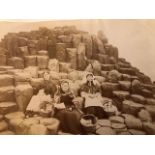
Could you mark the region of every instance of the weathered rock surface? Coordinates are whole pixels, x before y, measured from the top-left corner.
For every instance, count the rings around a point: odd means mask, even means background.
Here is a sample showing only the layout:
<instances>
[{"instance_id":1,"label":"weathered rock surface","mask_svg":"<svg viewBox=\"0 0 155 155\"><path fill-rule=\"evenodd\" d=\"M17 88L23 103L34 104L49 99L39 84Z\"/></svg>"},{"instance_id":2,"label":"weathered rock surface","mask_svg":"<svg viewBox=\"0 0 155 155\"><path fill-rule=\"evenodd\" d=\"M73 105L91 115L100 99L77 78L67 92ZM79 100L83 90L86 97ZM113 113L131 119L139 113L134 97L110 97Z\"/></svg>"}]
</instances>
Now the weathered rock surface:
<instances>
[{"instance_id":1,"label":"weathered rock surface","mask_svg":"<svg viewBox=\"0 0 155 155\"><path fill-rule=\"evenodd\" d=\"M136 115L143 107L144 109L144 106L143 105L129 100L125 100L124 102L123 100L122 108L123 112L130 114Z\"/></svg>"},{"instance_id":2,"label":"weathered rock surface","mask_svg":"<svg viewBox=\"0 0 155 155\"><path fill-rule=\"evenodd\" d=\"M16 111L18 110L17 104L14 102L0 102L0 114L4 114Z\"/></svg>"},{"instance_id":3,"label":"weathered rock surface","mask_svg":"<svg viewBox=\"0 0 155 155\"><path fill-rule=\"evenodd\" d=\"M116 111L112 113L106 112L108 118L98 120L96 131L96 134L102 135L106 134L133 135L155 134L155 128L154 124L155 118L155 87L149 77L141 72L129 62L125 59L119 57L118 48L109 43L103 32L99 31L96 35L92 35L86 32L78 30L73 26L66 26L50 29L43 27L35 31L14 33L9 33L2 38L0 45L0 121L3 127L0 131L0 134L58 134L59 126L59 120L52 118L46 118L38 117L26 118L30 116L24 112L35 90L42 88L45 86L50 88L54 92L57 90L55 84L59 84L63 80L67 80L70 85L71 91L75 94L76 98L75 102L80 109L83 105L83 98L81 99L78 95L81 87L85 80L84 79L85 75L89 72L94 74L95 81L101 89L104 103L108 101L114 105Z\"/></svg>"},{"instance_id":4,"label":"weathered rock surface","mask_svg":"<svg viewBox=\"0 0 155 155\"><path fill-rule=\"evenodd\" d=\"M19 107L19 111L20 110L25 112L27 106L33 94L33 90L32 86L28 85L30 84L26 84L24 85L18 85L15 89L15 95L17 103Z\"/></svg>"},{"instance_id":5,"label":"weathered rock surface","mask_svg":"<svg viewBox=\"0 0 155 155\"><path fill-rule=\"evenodd\" d=\"M116 133L112 128L108 127L102 127L96 130L96 134L101 135L115 135Z\"/></svg>"},{"instance_id":6,"label":"weathered rock surface","mask_svg":"<svg viewBox=\"0 0 155 155\"><path fill-rule=\"evenodd\" d=\"M142 128L142 124L141 120L137 118L132 115L129 115L128 114L124 115L125 117L125 123L127 127L127 128L132 129L137 129L141 130Z\"/></svg>"}]
</instances>

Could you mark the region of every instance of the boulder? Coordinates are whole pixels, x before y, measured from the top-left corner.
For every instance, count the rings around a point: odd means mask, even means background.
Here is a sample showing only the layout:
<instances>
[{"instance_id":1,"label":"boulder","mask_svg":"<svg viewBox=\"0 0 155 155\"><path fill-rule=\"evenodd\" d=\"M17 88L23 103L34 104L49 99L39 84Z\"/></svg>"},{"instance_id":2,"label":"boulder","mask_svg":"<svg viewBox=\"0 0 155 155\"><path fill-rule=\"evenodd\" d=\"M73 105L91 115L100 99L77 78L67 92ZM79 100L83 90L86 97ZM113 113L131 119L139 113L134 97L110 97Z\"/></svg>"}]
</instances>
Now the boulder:
<instances>
[{"instance_id":1,"label":"boulder","mask_svg":"<svg viewBox=\"0 0 155 155\"><path fill-rule=\"evenodd\" d=\"M46 69L48 66L49 57L47 56L37 56L37 62L39 69Z\"/></svg>"},{"instance_id":2,"label":"boulder","mask_svg":"<svg viewBox=\"0 0 155 155\"><path fill-rule=\"evenodd\" d=\"M95 60L91 62L90 62L86 69L85 70L85 71L90 72L92 72L95 76L100 75L101 75L101 63L100 65L99 61Z\"/></svg>"},{"instance_id":3,"label":"boulder","mask_svg":"<svg viewBox=\"0 0 155 155\"><path fill-rule=\"evenodd\" d=\"M68 73L64 73L63 72L59 73L59 74L62 80L63 79L68 79Z\"/></svg>"},{"instance_id":4,"label":"boulder","mask_svg":"<svg viewBox=\"0 0 155 155\"><path fill-rule=\"evenodd\" d=\"M122 80L125 81L131 81L131 75L126 74L122 74Z\"/></svg>"},{"instance_id":5,"label":"boulder","mask_svg":"<svg viewBox=\"0 0 155 155\"><path fill-rule=\"evenodd\" d=\"M155 120L155 105L146 105L145 107L147 111L151 114L153 120Z\"/></svg>"},{"instance_id":6,"label":"boulder","mask_svg":"<svg viewBox=\"0 0 155 155\"><path fill-rule=\"evenodd\" d=\"M22 131L20 125L24 120L23 118L13 118L9 120L9 127L13 132L14 130L15 134L20 135L18 134L22 134Z\"/></svg>"},{"instance_id":7,"label":"boulder","mask_svg":"<svg viewBox=\"0 0 155 155\"><path fill-rule=\"evenodd\" d=\"M14 92L14 87L12 86L8 86L6 87L1 87L0 90L0 102L14 101L15 101Z\"/></svg>"},{"instance_id":8,"label":"boulder","mask_svg":"<svg viewBox=\"0 0 155 155\"><path fill-rule=\"evenodd\" d=\"M148 122L144 123L143 122L143 127L146 133L150 135L155 135L155 124Z\"/></svg>"},{"instance_id":9,"label":"boulder","mask_svg":"<svg viewBox=\"0 0 155 155\"><path fill-rule=\"evenodd\" d=\"M96 130L96 134L101 135L115 135L116 134L115 130L111 129L113 128L107 127L102 127Z\"/></svg>"},{"instance_id":10,"label":"boulder","mask_svg":"<svg viewBox=\"0 0 155 155\"><path fill-rule=\"evenodd\" d=\"M29 73L23 72L16 72L14 76L15 82L15 84L22 83L26 83L30 82L31 76Z\"/></svg>"},{"instance_id":11,"label":"boulder","mask_svg":"<svg viewBox=\"0 0 155 155\"><path fill-rule=\"evenodd\" d=\"M130 91L131 87L131 82L129 81L120 81L117 83L119 83L121 90Z\"/></svg>"},{"instance_id":12,"label":"boulder","mask_svg":"<svg viewBox=\"0 0 155 155\"><path fill-rule=\"evenodd\" d=\"M94 57L96 59L101 63L104 64L109 64L110 62L109 56L108 55L99 53L100 54L95 54ZM102 66L104 67L102 68L106 70L106 68L103 68L106 66Z\"/></svg>"},{"instance_id":13,"label":"boulder","mask_svg":"<svg viewBox=\"0 0 155 155\"><path fill-rule=\"evenodd\" d=\"M5 74L1 74L3 75L0 75L0 87L11 86L15 85L14 84L14 79L12 75Z\"/></svg>"},{"instance_id":14,"label":"boulder","mask_svg":"<svg viewBox=\"0 0 155 155\"><path fill-rule=\"evenodd\" d=\"M38 40L37 45L36 45L38 50L47 50L48 37L46 36L41 36Z\"/></svg>"},{"instance_id":15,"label":"boulder","mask_svg":"<svg viewBox=\"0 0 155 155\"><path fill-rule=\"evenodd\" d=\"M5 66L7 62L7 56L3 54L0 54L0 66Z\"/></svg>"},{"instance_id":16,"label":"boulder","mask_svg":"<svg viewBox=\"0 0 155 155\"><path fill-rule=\"evenodd\" d=\"M97 121L97 125L101 126L102 127L111 127L111 121L107 119L100 119Z\"/></svg>"},{"instance_id":17,"label":"boulder","mask_svg":"<svg viewBox=\"0 0 155 155\"><path fill-rule=\"evenodd\" d=\"M77 69L82 70L84 70L86 68L87 64L86 59L87 61L86 56L86 48L84 43L80 43L77 48Z\"/></svg>"},{"instance_id":18,"label":"boulder","mask_svg":"<svg viewBox=\"0 0 155 155\"><path fill-rule=\"evenodd\" d=\"M109 71L101 71L101 76L107 79L108 79L108 75Z\"/></svg>"},{"instance_id":19,"label":"boulder","mask_svg":"<svg viewBox=\"0 0 155 155\"><path fill-rule=\"evenodd\" d=\"M12 66L0 66L0 71L9 71L15 68Z\"/></svg>"},{"instance_id":20,"label":"boulder","mask_svg":"<svg viewBox=\"0 0 155 155\"><path fill-rule=\"evenodd\" d=\"M93 47L91 35L87 34L83 34L82 37L82 42L85 43L86 50L86 54L87 58L90 58L88 59L92 58L93 53L93 49L92 45Z\"/></svg>"},{"instance_id":21,"label":"boulder","mask_svg":"<svg viewBox=\"0 0 155 155\"><path fill-rule=\"evenodd\" d=\"M141 109L139 113L138 111L138 117L139 117L141 121L147 122L151 122L152 120L150 113L146 110L145 109Z\"/></svg>"},{"instance_id":22,"label":"boulder","mask_svg":"<svg viewBox=\"0 0 155 155\"><path fill-rule=\"evenodd\" d=\"M23 58L17 57L13 57L8 60L8 65L12 65L15 69L23 69L24 67L24 62Z\"/></svg>"},{"instance_id":23,"label":"boulder","mask_svg":"<svg viewBox=\"0 0 155 155\"><path fill-rule=\"evenodd\" d=\"M135 94L140 94L141 93L142 85L141 87L141 82L138 80L136 79L132 81L132 93Z\"/></svg>"},{"instance_id":24,"label":"boulder","mask_svg":"<svg viewBox=\"0 0 155 155\"><path fill-rule=\"evenodd\" d=\"M125 68L121 67L117 70L121 73L124 74L135 75L135 69L131 68Z\"/></svg>"},{"instance_id":25,"label":"boulder","mask_svg":"<svg viewBox=\"0 0 155 155\"><path fill-rule=\"evenodd\" d=\"M102 68L103 71L110 71L115 69L115 65L113 64L102 64L101 68Z\"/></svg>"},{"instance_id":26,"label":"boulder","mask_svg":"<svg viewBox=\"0 0 155 155\"><path fill-rule=\"evenodd\" d=\"M22 112L21 112L17 111L19 112L14 112L7 114L4 116L5 118L8 122L13 119L24 119L25 118L25 114Z\"/></svg>"},{"instance_id":27,"label":"boulder","mask_svg":"<svg viewBox=\"0 0 155 155\"><path fill-rule=\"evenodd\" d=\"M48 130L49 134L57 134L59 125L59 122L60 124L59 120L58 120L54 118L44 118L40 120L40 123L46 126Z\"/></svg>"},{"instance_id":28,"label":"boulder","mask_svg":"<svg viewBox=\"0 0 155 155\"><path fill-rule=\"evenodd\" d=\"M128 130L131 134L132 135L144 135L147 134L143 131L134 129L130 129Z\"/></svg>"},{"instance_id":29,"label":"boulder","mask_svg":"<svg viewBox=\"0 0 155 155\"><path fill-rule=\"evenodd\" d=\"M77 69L78 64L77 63L77 49L75 48L68 48L66 49L67 53L67 63L68 61L71 65L71 68L76 69Z\"/></svg>"},{"instance_id":30,"label":"boulder","mask_svg":"<svg viewBox=\"0 0 155 155\"><path fill-rule=\"evenodd\" d=\"M32 78L38 78L38 69L39 71L38 67L34 66L30 66L26 68L25 67L24 72L28 73L31 77Z\"/></svg>"},{"instance_id":31,"label":"boulder","mask_svg":"<svg viewBox=\"0 0 155 155\"><path fill-rule=\"evenodd\" d=\"M71 72L72 68L71 70L71 64L70 63L60 62L59 65L59 71L62 72L67 73Z\"/></svg>"},{"instance_id":32,"label":"boulder","mask_svg":"<svg viewBox=\"0 0 155 155\"><path fill-rule=\"evenodd\" d=\"M15 95L18 106L20 111L24 111L25 112L27 106L33 94L33 90L32 86L28 85L30 84L27 84L23 85L18 85L15 89Z\"/></svg>"},{"instance_id":33,"label":"boulder","mask_svg":"<svg viewBox=\"0 0 155 155\"><path fill-rule=\"evenodd\" d=\"M147 89L142 89L141 91L141 95L148 98L152 98L153 96L153 95L152 91L151 91Z\"/></svg>"},{"instance_id":34,"label":"boulder","mask_svg":"<svg viewBox=\"0 0 155 155\"><path fill-rule=\"evenodd\" d=\"M74 34L73 37L72 41L73 43L73 47L77 48L81 42L82 38L81 34Z\"/></svg>"},{"instance_id":35,"label":"boulder","mask_svg":"<svg viewBox=\"0 0 155 155\"><path fill-rule=\"evenodd\" d=\"M130 114L137 115L138 112L143 108L145 107L141 104L134 102L130 100L124 100L122 104L122 108L123 112Z\"/></svg>"},{"instance_id":36,"label":"boulder","mask_svg":"<svg viewBox=\"0 0 155 155\"><path fill-rule=\"evenodd\" d=\"M50 80L60 80L61 78L61 77L60 73L52 71L50 71Z\"/></svg>"},{"instance_id":37,"label":"boulder","mask_svg":"<svg viewBox=\"0 0 155 155\"><path fill-rule=\"evenodd\" d=\"M0 114L4 114L16 111L17 110L18 110L17 104L14 102L0 102Z\"/></svg>"},{"instance_id":38,"label":"boulder","mask_svg":"<svg viewBox=\"0 0 155 155\"><path fill-rule=\"evenodd\" d=\"M117 62L116 58L112 56L109 58L109 63L112 64L116 64Z\"/></svg>"},{"instance_id":39,"label":"boulder","mask_svg":"<svg viewBox=\"0 0 155 155\"><path fill-rule=\"evenodd\" d=\"M121 76L121 74L116 70L110 70L112 71L108 72L108 76L107 77L109 82L111 82L115 83L119 81Z\"/></svg>"},{"instance_id":40,"label":"boulder","mask_svg":"<svg viewBox=\"0 0 155 155\"><path fill-rule=\"evenodd\" d=\"M8 129L8 124L4 121L0 121L0 132Z\"/></svg>"},{"instance_id":41,"label":"boulder","mask_svg":"<svg viewBox=\"0 0 155 155\"><path fill-rule=\"evenodd\" d=\"M59 35L58 38L60 42L65 43L71 43L72 41L72 35Z\"/></svg>"},{"instance_id":42,"label":"boulder","mask_svg":"<svg viewBox=\"0 0 155 155\"><path fill-rule=\"evenodd\" d=\"M19 123L17 129L16 127L17 131L16 129L17 133L18 134L27 135L31 126L34 125L39 124L39 120L37 118L34 117L30 118L24 119L21 123L19 119L17 123Z\"/></svg>"},{"instance_id":43,"label":"boulder","mask_svg":"<svg viewBox=\"0 0 155 155\"><path fill-rule=\"evenodd\" d=\"M120 100L124 100L129 98L130 94L128 91L124 91L117 90L113 91L113 96L119 99Z\"/></svg>"},{"instance_id":44,"label":"boulder","mask_svg":"<svg viewBox=\"0 0 155 155\"><path fill-rule=\"evenodd\" d=\"M140 95L136 94L131 94L131 96L130 96L133 101L141 104L145 104L145 100L146 101L144 97Z\"/></svg>"},{"instance_id":45,"label":"boulder","mask_svg":"<svg viewBox=\"0 0 155 155\"><path fill-rule=\"evenodd\" d=\"M128 129L136 129L141 130L142 128L142 124L141 120L133 116L133 115L126 114L122 116L126 117L125 118L125 123Z\"/></svg>"},{"instance_id":46,"label":"boulder","mask_svg":"<svg viewBox=\"0 0 155 155\"><path fill-rule=\"evenodd\" d=\"M60 61L65 62L66 60L66 44L64 43L56 43L56 58Z\"/></svg>"},{"instance_id":47,"label":"boulder","mask_svg":"<svg viewBox=\"0 0 155 155\"><path fill-rule=\"evenodd\" d=\"M124 123L124 118L120 116L112 116L109 118L112 123Z\"/></svg>"},{"instance_id":48,"label":"boulder","mask_svg":"<svg viewBox=\"0 0 155 155\"><path fill-rule=\"evenodd\" d=\"M38 65L37 64L37 57L35 56L25 56L24 59L25 67L34 66Z\"/></svg>"},{"instance_id":49,"label":"boulder","mask_svg":"<svg viewBox=\"0 0 155 155\"><path fill-rule=\"evenodd\" d=\"M47 56L48 55L48 51L45 50L41 50L37 52L37 54L43 56Z\"/></svg>"},{"instance_id":50,"label":"boulder","mask_svg":"<svg viewBox=\"0 0 155 155\"><path fill-rule=\"evenodd\" d=\"M106 79L104 77L100 76L94 76L95 79L100 83L102 83L106 81Z\"/></svg>"},{"instance_id":51,"label":"boulder","mask_svg":"<svg viewBox=\"0 0 155 155\"><path fill-rule=\"evenodd\" d=\"M18 47L17 54L17 56L22 57L22 58L29 55L29 53L28 46L21 46L23 47Z\"/></svg>"},{"instance_id":52,"label":"boulder","mask_svg":"<svg viewBox=\"0 0 155 155\"><path fill-rule=\"evenodd\" d=\"M104 44L108 43L108 39L107 38L103 32L102 30L98 31L97 34L98 37L102 42Z\"/></svg>"},{"instance_id":53,"label":"boulder","mask_svg":"<svg viewBox=\"0 0 155 155\"><path fill-rule=\"evenodd\" d=\"M24 37L18 37L18 43L19 47L26 46L27 46L28 40L28 38Z\"/></svg>"},{"instance_id":54,"label":"boulder","mask_svg":"<svg viewBox=\"0 0 155 155\"><path fill-rule=\"evenodd\" d=\"M118 66L121 68L130 68L131 66L131 64L126 62L118 62Z\"/></svg>"},{"instance_id":55,"label":"boulder","mask_svg":"<svg viewBox=\"0 0 155 155\"><path fill-rule=\"evenodd\" d=\"M112 97L113 95L113 93L111 93L115 90L118 90L119 88L119 84L117 83L103 82L101 86L102 94L103 96L108 97Z\"/></svg>"},{"instance_id":56,"label":"boulder","mask_svg":"<svg viewBox=\"0 0 155 155\"><path fill-rule=\"evenodd\" d=\"M105 54L105 50L104 46L102 42L99 38L96 38L97 49L99 53L101 53Z\"/></svg>"},{"instance_id":57,"label":"boulder","mask_svg":"<svg viewBox=\"0 0 155 155\"><path fill-rule=\"evenodd\" d=\"M116 132L117 133L123 132L127 131L126 125L123 123L112 123L112 126L111 124L112 130L113 128Z\"/></svg>"},{"instance_id":58,"label":"boulder","mask_svg":"<svg viewBox=\"0 0 155 155\"><path fill-rule=\"evenodd\" d=\"M51 71L59 72L59 61L56 59L49 59L48 65L48 69Z\"/></svg>"},{"instance_id":59,"label":"boulder","mask_svg":"<svg viewBox=\"0 0 155 155\"><path fill-rule=\"evenodd\" d=\"M30 117L32 118L27 118L23 120L22 125L25 127L29 127L34 124L39 124L39 119L35 117Z\"/></svg>"},{"instance_id":60,"label":"boulder","mask_svg":"<svg viewBox=\"0 0 155 155\"><path fill-rule=\"evenodd\" d=\"M48 130L47 127L43 126L45 125L39 124L35 124L29 127L31 128L28 130L28 134L31 135L47 135L48 134Z\"/></svg>"},{"instance_id":61,"label":"boulder","mask_svg":"<svg viewBox=\"0 0 155 155\"><path fill-rule=\"evenodd\" d=\"M104 45L106 54L111 57L112 55L117 61L118 59L118 48L113 46L109 44L106 44Z\"/></svg>"},{"instance_id":62,"label":"boulder","mask_svg":"<svg viewBox=\"0 0 155 155\"><path fill-rule=\"evenodd\" d=\"M80 78L80 76L78 71L73 71L68 74L68 78L73 81L79 80Z\"/></svg>"},{"instance_id":63,"label":"boulder","mask_svg":"<svg viewBox=\"0 0 155 155\"><path fill-rule=\"evenodd\" d=\"M155 99L153 98L146 98L146 104L151 105L155 105Z\"/></svg>"}]
</instances>

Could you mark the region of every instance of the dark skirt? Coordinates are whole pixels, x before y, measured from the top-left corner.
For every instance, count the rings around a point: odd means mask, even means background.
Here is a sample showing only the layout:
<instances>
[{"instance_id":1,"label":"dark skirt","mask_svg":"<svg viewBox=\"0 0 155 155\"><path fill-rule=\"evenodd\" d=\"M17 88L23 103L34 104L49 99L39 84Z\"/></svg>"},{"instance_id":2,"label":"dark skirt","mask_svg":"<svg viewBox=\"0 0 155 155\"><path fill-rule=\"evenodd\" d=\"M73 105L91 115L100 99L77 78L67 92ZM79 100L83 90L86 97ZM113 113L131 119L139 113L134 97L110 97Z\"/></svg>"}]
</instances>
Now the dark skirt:
<instances>
[{"instance_id":1,"label":"dark skirt","mask_svg":"<svg viewBox=\"0 0 155 155\"><path fill-rule=\"evenodd\" d=\"M100 119L107 117L105 112L104 111L102 107L94 106L89 106L91 107L84 108L84 112L87 114L92 114L99 118Z\"/></svg>"},{"instance_id":2,"label":"dark skirt","mask_svg":"<svg viewBox=\"0 0 155 155\"><path fill-rule=\"evenodd\" d=\"M82 131L80 123L81 115L81 114L78 110L74 109L72 110L64 109L62 110L57 110L55 116L58 120L59 118L60 124L60 129L64 132L74 134L81 134Z\"/></svg>"}]
</instances>

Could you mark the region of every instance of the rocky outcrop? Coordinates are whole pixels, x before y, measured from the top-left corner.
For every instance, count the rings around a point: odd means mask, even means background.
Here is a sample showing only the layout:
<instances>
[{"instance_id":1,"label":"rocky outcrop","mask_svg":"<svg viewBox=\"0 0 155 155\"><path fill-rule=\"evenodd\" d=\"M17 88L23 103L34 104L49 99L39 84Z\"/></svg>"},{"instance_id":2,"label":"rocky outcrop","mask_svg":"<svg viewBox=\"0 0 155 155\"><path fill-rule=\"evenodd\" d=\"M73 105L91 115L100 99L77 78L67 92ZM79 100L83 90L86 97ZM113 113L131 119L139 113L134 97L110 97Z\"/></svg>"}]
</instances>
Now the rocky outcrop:
<instances>
[{"instance_id":1,"label":"rocky outcrop","mask_svg":"<svg viewBox=\"0 0 155 155\"><path fill-rule=\"evenodd\" d=\"M45 85L44 73L49 72L49 85L58 84L62 80L66 79L69 82L71 89L77 97L76 99L80 101L79 105L81 108L83 99L78 97L83 78L88 72L92 72L96 81L101 88L101 91L103 102L111 101L112 105L115 105L117 112L113 112L104 119L100 119L97 121L96 132L92 134L104 135L107 134L111 135L115 134L122 135L134 135L155 134L155 127L154 123L155 119L155 86L149 77L140 71L124 58L120 58L118 48L109 43L103 32L99 31L96 35L92 35L86 32L78 30L73 26L69 27L66 26L50 29L43 27L35 31L14 33L8 33L2 38L0 46L0 134L58 134L59 126L59 120L52 118L44 118L41 115L37 117L27 118L25 111L28 104L36 89L43 88Z\"/></svg>"}]
</instances>

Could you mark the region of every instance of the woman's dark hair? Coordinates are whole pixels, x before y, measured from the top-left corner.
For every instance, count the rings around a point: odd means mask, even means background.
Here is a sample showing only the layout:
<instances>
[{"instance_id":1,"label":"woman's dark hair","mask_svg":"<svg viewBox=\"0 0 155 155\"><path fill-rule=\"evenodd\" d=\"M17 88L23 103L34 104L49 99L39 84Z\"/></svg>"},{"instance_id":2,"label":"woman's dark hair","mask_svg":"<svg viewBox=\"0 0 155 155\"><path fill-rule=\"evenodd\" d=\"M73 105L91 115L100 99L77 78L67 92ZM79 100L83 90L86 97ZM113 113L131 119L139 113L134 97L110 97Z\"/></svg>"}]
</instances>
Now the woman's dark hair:
<instances>
[{"instance_id":1,"label":"woman's dark hair","mask_svg":"<svg viewBox=\"0 0 155 155\"><path fill-rule=\"evenodd\" d=\"M69 82L67 81L61 81L60 84L60 93L64 93L64 91L62 89L61 85L65 83L69 85Z\"/></svg>"},{"instance_id":2,"label":"woman's dark hair","mask_svg":"<svg viewBox=\"0 0 155 155\"><path fill-rule=\"evenodd\" d=\"M44 91L46 95L50 94L52 98L53 96L54 98L54 95L56 91L56 89L57 89L55 84L53 83L55 82L50 81L49 82L45 84Z\"/></svg>"}]
</instances>

